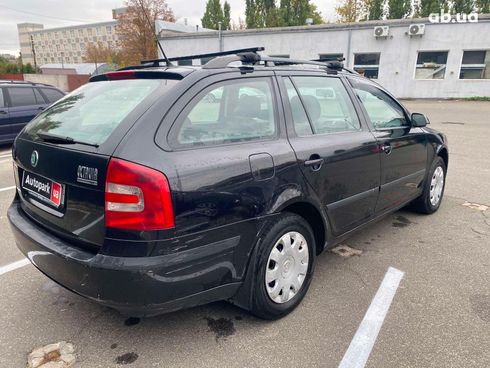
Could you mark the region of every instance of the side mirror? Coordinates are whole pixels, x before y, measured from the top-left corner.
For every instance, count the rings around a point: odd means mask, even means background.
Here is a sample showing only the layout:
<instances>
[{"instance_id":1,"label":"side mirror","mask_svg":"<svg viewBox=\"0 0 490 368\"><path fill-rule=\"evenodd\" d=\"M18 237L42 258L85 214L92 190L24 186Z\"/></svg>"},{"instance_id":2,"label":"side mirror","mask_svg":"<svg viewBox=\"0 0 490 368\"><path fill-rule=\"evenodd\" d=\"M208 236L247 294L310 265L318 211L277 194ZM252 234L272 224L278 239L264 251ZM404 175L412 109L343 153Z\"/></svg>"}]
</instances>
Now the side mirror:
<instances>
[{"instance_id":1,"label":"side mirror","mask_svg":"<svg viewBox=\"0 0 490 368\"><path fill-rule=\"evenodd\" d=\"M428 119L424 114L418 113L412 113L411 118L413 128L414 127L424 127L429 124L429 120Z\"/></svg>"}]
</instances>

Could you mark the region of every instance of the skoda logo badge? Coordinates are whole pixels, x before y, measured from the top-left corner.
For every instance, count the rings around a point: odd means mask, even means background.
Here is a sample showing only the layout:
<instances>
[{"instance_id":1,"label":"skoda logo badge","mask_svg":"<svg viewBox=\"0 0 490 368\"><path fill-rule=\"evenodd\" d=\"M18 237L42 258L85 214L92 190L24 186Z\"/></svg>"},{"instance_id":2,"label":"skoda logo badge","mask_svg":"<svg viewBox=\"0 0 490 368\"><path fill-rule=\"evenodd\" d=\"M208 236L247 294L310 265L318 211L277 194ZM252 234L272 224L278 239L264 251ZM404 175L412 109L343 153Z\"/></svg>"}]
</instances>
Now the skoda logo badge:
<instances>
[{"instance_id":1,"label":"skoda logo badge","mask_svg":"<svg viewBox=\"0 0 490 368\"><path fill-rule=\"evenodd\" d=\"M38 163L39 155L37 151L35 150L34 150L31 155L31 165L34 167L36 167Z\"/></svg>"}]
</instances>

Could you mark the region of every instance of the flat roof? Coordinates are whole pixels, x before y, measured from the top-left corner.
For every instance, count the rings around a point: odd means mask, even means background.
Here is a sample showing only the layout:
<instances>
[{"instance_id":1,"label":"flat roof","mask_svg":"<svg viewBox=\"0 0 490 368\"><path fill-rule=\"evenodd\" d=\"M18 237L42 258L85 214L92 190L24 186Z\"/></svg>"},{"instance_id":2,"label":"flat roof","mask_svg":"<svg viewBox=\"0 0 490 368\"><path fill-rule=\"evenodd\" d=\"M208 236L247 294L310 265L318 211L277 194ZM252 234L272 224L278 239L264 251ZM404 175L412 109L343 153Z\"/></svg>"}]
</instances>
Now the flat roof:
<instances>
[{"instance_id":1,"label":"flat roof","mask_svg":"<svg viewBox=\"0 0 490 368\"><path fill-rule=\"evenodd\" d=\"M32 34L43 33L47 33L55 31L59 31L84 28L88 28L100 26L112 25L117 24L117 20L112 20L114 21L110 21L91 23L83 24L71 26L58 27L54 28L46 28L41 30L29 31L28 33Z\"/></svg>"},{"instance_id":2,"label":"flat roof","mask_svg":"<svg viewBox=\"0 0 490 368\"><path fill-rule=\"evenodd\" d=\"M227 31L222 31L223 35L229 36L240 35L245 35L279 33L288 33L305 31L309 32L330 31L351 30L372 28L376 26L405 27L411 24L428 24L436 26L439 25L447 25L448 23L431 23L428 18L412 18L410 19L376 20L370 21L364 21L348 23L330 23L315 25L309 25L285 27L258 28L235 31L233 30ZM167 34L163 37L157 37L162 40L166 38L194 38L215 36L218 31L214 30L210 32L205 32L178 34ZM478 14L478 23L466 22L468 23L450 23L460 25L470 25L485 22L490 22L490 14Z\"/></svg>"}]
</instances>

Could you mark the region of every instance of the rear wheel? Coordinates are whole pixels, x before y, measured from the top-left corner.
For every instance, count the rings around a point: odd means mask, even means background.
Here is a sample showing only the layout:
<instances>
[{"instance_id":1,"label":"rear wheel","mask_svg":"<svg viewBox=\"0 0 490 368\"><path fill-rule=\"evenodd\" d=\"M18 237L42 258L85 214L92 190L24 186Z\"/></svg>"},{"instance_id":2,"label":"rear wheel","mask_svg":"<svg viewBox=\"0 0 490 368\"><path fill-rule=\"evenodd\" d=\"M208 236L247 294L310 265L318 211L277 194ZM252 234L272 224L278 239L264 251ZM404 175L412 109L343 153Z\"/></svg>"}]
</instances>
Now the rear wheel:
<instances>
[{"instance_id":1,"label":"rear wheel","mask_svg":"<svg viewBox=\"0 0 490 368\"><path fill-rule=\"evenodd\" d=\"M437 157L434 161L431 167L428 178L427 178L422 195L412 203L412 208L418 212L429 214L436 212L440 205L443 197L445 185L446 167L444 160L441 157Z\"/></svg>"},{"instance_id":2,"label":"rear wheel","mask_svg":"<svg viewBox=\"0 0 490 368\"><path fill-rule=\"evenodd\" d=\"M291 312L301 301L305 295L310 284L314 266L315 245L312 230L308 223L300 216L293 214L281 214L266 230L259 247L254 287L251 291L253 303L251 312L264 319L277 319Z\"/></svg>"}]
</instances>

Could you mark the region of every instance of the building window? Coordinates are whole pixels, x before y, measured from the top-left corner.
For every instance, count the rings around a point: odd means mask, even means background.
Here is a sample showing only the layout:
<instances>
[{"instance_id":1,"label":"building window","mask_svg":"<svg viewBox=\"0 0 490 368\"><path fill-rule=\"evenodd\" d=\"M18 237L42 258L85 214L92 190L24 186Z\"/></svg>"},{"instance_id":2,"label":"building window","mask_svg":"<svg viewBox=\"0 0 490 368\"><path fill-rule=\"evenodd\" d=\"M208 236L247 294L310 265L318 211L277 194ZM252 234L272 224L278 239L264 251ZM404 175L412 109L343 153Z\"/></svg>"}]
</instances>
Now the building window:
<instances>
[{"instance_id":1,"label":"building window","mask_svg":"<svg viewBox=\"0 0 490 368\"><path fill-rule=\"evenodd\" d=\"M112 27L110 26L106 26L106 30L107 34L111 34L112 32Z\"/></svg>"},{"instance_id":2,"label":"building window","mask_svg":"<svg viewBox=\"0 0 490 368\"><path fill-rule=\"evenodd\" d=\"M444 79L445 75L448 53L447 51L426 51L422 52L419 52L417 58L417 62L415 75L415 79Z\"/></svg>"},{"instance_id":3,"label":"building window","mask_svg":"<svg viewBox=\"0 0 490 368\"><path fill-rule=\"evenodd\" d=\"M379 69L380 53L360 53L354 55L354 70L360 74L368 78L373 79L378 79Z\"/></svg>"},{"instance_id":4,"label":"building window","mask_svg":"<svg viewBox=\"0 0 490 368\"><path fill-rule=\"evenodd\" d=\"M343 59L343 53L333 53L329 54L319 54L319 60L322 61L333 61L341 59Z\"/></svg>"},{"instance_id":5,"label":"building window","mask_svg":"<svg viewBox=\"0 0 490 368\"><path fill-rule=\"evenodd\" d=\"M490 79L490 73L488 69L490 68L490 50L479 50L477 51L464 51L463 56L460 72L459 79Z\"/></svg>"}]
</instances>

